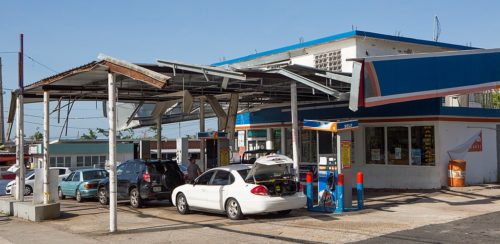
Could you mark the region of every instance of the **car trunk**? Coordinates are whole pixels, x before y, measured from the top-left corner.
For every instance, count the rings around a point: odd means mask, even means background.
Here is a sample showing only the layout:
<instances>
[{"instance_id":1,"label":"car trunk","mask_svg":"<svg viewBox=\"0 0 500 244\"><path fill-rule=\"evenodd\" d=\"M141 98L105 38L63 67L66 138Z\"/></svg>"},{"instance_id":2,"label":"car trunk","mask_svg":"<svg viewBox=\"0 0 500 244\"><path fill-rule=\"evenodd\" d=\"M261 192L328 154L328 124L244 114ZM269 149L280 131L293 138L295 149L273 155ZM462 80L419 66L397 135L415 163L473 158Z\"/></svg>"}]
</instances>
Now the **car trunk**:
<instances>
[{"instance_id":1,"label":"car trunk","mask_svg":"<svg viewBox=\"0 0 500 244\"><path fill-rule=\"evenodd\" d=\"M283 196L295 194L298 190L298 184L295 180L295 177L292 165L293 165L293 161L287 157L282 155L270 155L259 158L254 164L245 181L249 183L266 186L269 196Z\"/></svg>"},{"instance_id":2,"label":"car trunk","mask_svg":"<svg viewBox=\"0 0 500 244\"><path fill-rule=\"evenodd\" d=\"M183 177L182 173L179 169L175 162L162 162L160 163L157 162L153 163L146 163L150 175L151 181L154 185L160 185L163 187L162 191L172 191L176 187L184 183L183 181Z\"/></svg>"}]
</instances>

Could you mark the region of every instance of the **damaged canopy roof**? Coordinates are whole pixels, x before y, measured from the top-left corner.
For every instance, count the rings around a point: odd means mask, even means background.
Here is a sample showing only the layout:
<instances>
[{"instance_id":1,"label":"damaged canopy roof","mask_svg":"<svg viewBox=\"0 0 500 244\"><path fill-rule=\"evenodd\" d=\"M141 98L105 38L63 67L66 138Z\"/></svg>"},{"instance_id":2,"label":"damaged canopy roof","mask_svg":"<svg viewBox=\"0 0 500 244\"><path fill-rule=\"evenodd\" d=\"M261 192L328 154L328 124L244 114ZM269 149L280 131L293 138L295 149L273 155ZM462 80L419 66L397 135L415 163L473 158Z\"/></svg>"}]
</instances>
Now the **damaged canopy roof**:
<instances>
[{"instance_id":1,"label":"damaged canopy roof","mask_svg":"<svg viewBox=\"0 0 500 244\"><path fill-rule=\"evenodd\" d=\"M347 100L350 87L349 81L350 74L330 72L309 67L294 65L283 65L279 67L269 68L258 67L254 68L236 69L188 64L162 60L158 60L156 64L133 64L100 54L98 61L94 61L47 78L26 86L24 90L25 103L43 102L43 91L50 91L50 98L54 101L107 101L108 72L116 73L119 125L119 129L144 126L155 124L154 118L161 115L164 123L198 119L199 103L201 97L210 105L205 108L205 117L212 117L227 109L229 103L237 94L238 106L238 111L248 111L271 106L284 106L290 104L290 81L297 81L297 99L299 103L310 103Z\"/></svg>"}]
</instances>

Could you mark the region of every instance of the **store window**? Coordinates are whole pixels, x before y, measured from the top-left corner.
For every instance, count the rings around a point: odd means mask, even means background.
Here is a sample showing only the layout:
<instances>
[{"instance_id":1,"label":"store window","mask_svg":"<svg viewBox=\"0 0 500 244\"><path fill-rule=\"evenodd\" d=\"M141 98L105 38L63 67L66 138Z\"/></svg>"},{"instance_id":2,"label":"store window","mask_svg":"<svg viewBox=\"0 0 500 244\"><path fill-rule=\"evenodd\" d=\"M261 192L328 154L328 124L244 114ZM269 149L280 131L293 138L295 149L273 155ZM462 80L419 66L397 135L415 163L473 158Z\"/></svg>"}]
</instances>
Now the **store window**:
<instances>
[{"instance_id":1,"label":"store window","mask_svg":"<svg viewBox=\"0 0 500 244\"><path fill-rule=\"evenodd\" d=\"M71 157L67 156L69 157L50 157L50 167L72 167L71 162Z\"/></svg>"},{"instance_id":2,"label":"store window","mask_svg":"<svg viewBox=\"0 0 500 244\"><path fill-rule=\"evenodd\" d=\"M385 164L385 132L384 127L367 127L365 131L366 145L366 164Z\"/></svg>"},{"instance_id":3,"label":"store window","mask_svg":"<svg viewBox=\"0 0 500 244\"><path fill-rule=\"evenodd\" d=\"M56 158L54 157L50 157L50 167L56 167Z\"/></svg>"},{"instance_id":4,"label":"store window","mask_svg":"<svg viewBox=\"0 0 500 244\"><path fill-rule=\"evenodd\" d=\"M408 127L387 127L387 137L388 159L388 164L403 165L409 165L409 154L408 147L409 149L408 136Z\"/></svg>"},{"instance_id":5,"label":"store window","mask_svg":"<svg viewBox=\"0 0 500 244\"><path fill-rule=\"evenodd\" d=\"M84 157L82 156L78 156L76 157L77 161L77 167L83 167L84 165Z\"/></svg>"},{"instance_id":6,"label":"store window","mask_svg":"<svg viewBox=\"0 0 500 244\"><path fill-rule=\"evenodd\" d=\"M411 165L435 165L435 154L434 147L435 149L434 132L434 126L416 126L411 128L411 142L412 146L411 157Z\"/></svg>"},{"instance_id":7,"label":"store window","mask_svg":"<svg viewBox=\"0 0 500 244\"><path fill-rule=\"evenodd\" d=\"M434 126L390 126L388 127L365 127L366 159L366 164L380 164L403 165L416 165L435 166L435 149ZM384 154L387 147L387 155Z\"/></svg>"}]
</instances>

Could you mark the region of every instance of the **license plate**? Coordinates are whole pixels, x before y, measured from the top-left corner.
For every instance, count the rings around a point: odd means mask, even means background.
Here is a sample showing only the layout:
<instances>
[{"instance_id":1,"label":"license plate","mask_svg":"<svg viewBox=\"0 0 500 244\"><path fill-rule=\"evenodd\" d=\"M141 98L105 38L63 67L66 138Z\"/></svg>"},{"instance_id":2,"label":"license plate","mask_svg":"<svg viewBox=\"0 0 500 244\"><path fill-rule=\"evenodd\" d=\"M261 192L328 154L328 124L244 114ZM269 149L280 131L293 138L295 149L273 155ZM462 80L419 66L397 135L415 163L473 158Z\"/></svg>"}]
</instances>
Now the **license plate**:
<instances>
[{"instance_id":1,"label":"license plate","mask_svg":"<svg viewBox=\"0 0 500 244\"><path fill-rule=\"evenodd\" d=\"M153 192L160 192L161 190L161 186L155 186L157 187L153 187Z\"/></svg>"}]
</instances>

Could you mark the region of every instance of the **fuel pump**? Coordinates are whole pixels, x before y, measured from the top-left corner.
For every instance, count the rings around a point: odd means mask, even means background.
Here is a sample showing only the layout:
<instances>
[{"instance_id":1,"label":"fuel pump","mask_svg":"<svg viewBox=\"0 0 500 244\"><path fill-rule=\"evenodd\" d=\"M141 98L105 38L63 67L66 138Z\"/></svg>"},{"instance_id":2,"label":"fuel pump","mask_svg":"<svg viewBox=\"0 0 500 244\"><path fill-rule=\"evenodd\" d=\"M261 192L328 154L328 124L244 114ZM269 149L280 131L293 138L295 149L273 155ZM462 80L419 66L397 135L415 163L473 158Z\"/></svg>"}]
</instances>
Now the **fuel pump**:
<instances>
[{"instance_id":1,"label":"fuel pump","mask_svg":"<svg viewBox=\"0 0 500 244\"><path fill-rule=\"evenodd\" d=\"M230 143L226 132L215 132L199 132L197 137L201 140L205 140L206 151L201 153L205 153L206 157L206 169L209 169L221 166L228 165L230 162Z\"/></svg>"},{"instance_id":2,"label":"fuel pump","mask_svg":"<svg viewBox=\"0 0 500 244\"><path fill-rule=\"evenodd\" d=\"M354 120L349 121L335 122L324 121L304 120L303 129L308 130L314 130L318 131L318 138L317 143L321 144L319 133L329 132L331 137L330 143L331 149L331 153L326 155L318 155L319 160L318 165L318 174L317 183L318 187L317 202L316 206L311 205L311 211L334 212L339 212L338 206L343 209L344 203L344 198L351 199L351 187L346 187L344 191L343 183L343 166L350 166L350 148L347 150L342 146L347 143L341 141L339 133L345 131L349 131L358 127L358 121ZM339 173L342 177L342 187L338 187ZM307 192L312 196L312 192ZM347 153L349 157L345 157Z\"/></svg>"}]
</instances>

